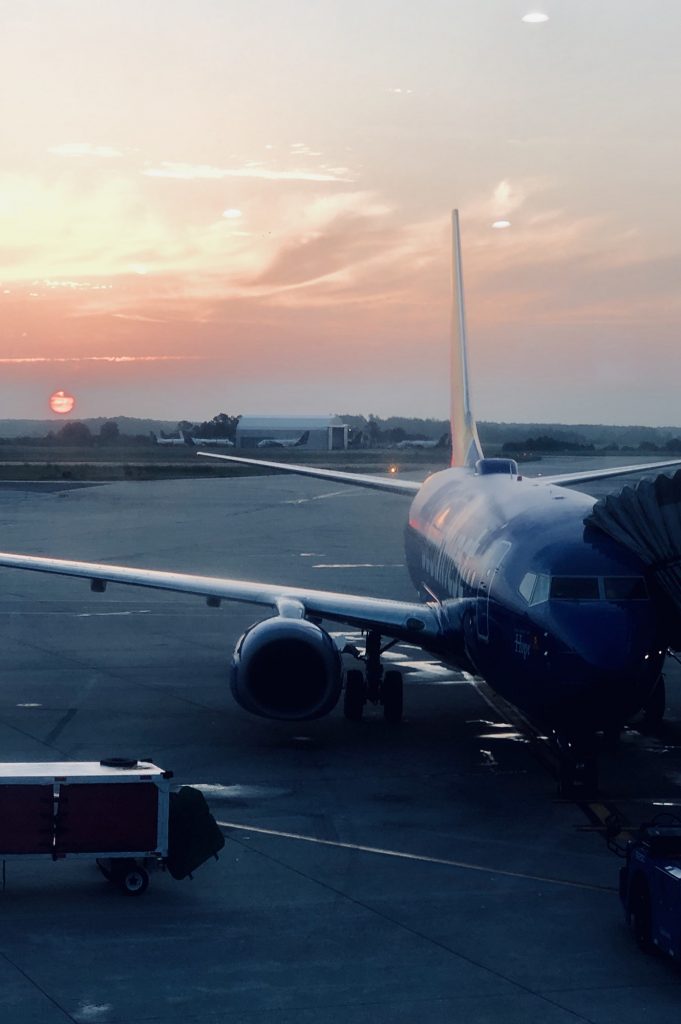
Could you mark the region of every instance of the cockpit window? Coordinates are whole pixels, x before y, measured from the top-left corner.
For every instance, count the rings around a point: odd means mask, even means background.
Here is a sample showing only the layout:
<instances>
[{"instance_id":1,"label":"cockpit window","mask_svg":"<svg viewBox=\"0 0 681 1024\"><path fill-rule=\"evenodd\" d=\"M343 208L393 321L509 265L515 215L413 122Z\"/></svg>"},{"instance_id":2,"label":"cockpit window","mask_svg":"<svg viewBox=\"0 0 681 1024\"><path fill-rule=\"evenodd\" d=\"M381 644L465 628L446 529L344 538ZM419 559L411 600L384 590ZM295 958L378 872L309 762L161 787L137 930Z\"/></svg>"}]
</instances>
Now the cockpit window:
<instances>
[{"instance_id":1,"label":"cockpit window","mask_svg":"<svg viewBox=\"0 0 681 1024\"><path fill-rule=\"evenodd\" d=\"M529 572L524 575L518 588L519 592L528 604L534 605L547 601L549 596L550 577L546 575Z\"/></svg>"},{"instance_id":2,"label":"cockpit window","mask_svg":"<svg viewBox=\"0 0 681 1024\"><path fill-rule=\"evenodd\" d=\"M647 600L649 596L644 577L628 576L601 577L593 576L550 576L527 571L523 577L518 588L520 594L529 605L536 605L549 600L602 600L614 602L633 600Z\"/></svg>"},{"instance_id":3,"label":"cockpit window","mask_svg":"<svg viewBox=\"0 0 681 1024\"><path fill-rule=\"evenodd\" d=\"M555 576L551 578L550 599L575 600L598 600L600 597L598 577L574 576Z\"/></svg>"},{"instance_id":4,"label":"cockpit window","mask_svg":"<svg viewBox=\"0 0 681 1024\"><path fill-rule=\"evenodd\" d=\"M610 601L633 600L644 600L648 598L647 586L643 577L604 577L604 591L605 599Z\"/></svg>"},{"instance_id":5,"label":"cockpit window","mask_svg":"<svg viewBox=\"0 0 681 1024\"><path fill-rule=\"evenodd\" d=\"M527 572L523 578L518 588L521 595L528 603L530 603L537 578L535 573Z\"/></svg>"}]
</instances>

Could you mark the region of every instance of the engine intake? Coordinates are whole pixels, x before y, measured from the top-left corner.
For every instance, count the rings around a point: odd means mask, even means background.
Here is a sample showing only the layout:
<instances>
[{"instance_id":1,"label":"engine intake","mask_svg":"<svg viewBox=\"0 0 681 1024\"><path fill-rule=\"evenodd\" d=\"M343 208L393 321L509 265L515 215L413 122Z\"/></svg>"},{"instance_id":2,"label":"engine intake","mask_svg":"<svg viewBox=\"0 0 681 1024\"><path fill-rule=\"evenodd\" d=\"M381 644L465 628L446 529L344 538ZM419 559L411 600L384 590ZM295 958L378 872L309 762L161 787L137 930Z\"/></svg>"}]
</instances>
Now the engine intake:
<instances>
[{"instance_id":1,"label":"engine intake","mask_svg":"<svg viewBox=\"0 0 681 1024\"><path fill-rule=\"evenodd\" d=\"M326 715L335 707L340 695L342 683L342 670L340 654L328 633L316 625L304 619L293 619L277 616L254 624L238 641L233 656L230 681L233 695L239 705L250 712L268 718L293 721L314 719Z\"/></svg>"}]
</instances>

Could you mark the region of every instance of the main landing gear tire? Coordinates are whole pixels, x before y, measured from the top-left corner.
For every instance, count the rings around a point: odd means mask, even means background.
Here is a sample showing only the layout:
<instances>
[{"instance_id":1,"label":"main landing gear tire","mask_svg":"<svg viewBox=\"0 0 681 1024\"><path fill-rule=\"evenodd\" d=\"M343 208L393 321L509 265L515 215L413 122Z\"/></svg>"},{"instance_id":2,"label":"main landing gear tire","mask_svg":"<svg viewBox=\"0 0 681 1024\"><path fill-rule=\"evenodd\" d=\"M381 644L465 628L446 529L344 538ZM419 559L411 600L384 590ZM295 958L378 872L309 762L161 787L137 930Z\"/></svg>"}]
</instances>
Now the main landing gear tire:
<instances>
[{"instance_id":1,"label":"main landing gear tire","mask_svg":"<svg viewBox=\"0 0 681 1024\"><path fill-rule=\"evenodd\" d=\"M401 673L395 670L391 670L384 673L381 686L384 718L386 722L393 724L401 723L403 712L403 681Z\"/></svg>"},{"instance_id":2,"label":"main landing gear tire","mask_svg":"<svg viewBox=\"0 0 681 1024\"><path fill-rule=\"evenodd\" d=\"M359 670L355 669L347 670L346 677L343 708L345 718L350 721L358 722L362 720L365 700L364 683L363 673Z\"/></svg>"}]
</instances>

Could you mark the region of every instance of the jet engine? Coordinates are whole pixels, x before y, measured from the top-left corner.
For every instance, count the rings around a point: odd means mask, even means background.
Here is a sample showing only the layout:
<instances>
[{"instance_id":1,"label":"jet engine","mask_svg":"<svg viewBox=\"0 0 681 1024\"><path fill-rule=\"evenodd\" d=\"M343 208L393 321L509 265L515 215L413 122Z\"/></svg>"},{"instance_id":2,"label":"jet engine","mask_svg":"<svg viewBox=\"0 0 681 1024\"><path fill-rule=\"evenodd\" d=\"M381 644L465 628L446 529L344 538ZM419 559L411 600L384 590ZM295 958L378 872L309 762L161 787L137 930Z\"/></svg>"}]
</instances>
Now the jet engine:
<instances>
[{"instance_id":1,"label":"jet engine","mask_svg":"<svg viewBox=\"0 0 681 1024\"><path fill-rule=\"evenodd\" d=\"M277 616L257 623L244 633L236 645L231 667L231 689L237 703L247 711L268 718L293 721L315 719L328 714L338 702L342 685L342 670L340 654L328 633L308 620Z\"/></svg>"}]
</instances>

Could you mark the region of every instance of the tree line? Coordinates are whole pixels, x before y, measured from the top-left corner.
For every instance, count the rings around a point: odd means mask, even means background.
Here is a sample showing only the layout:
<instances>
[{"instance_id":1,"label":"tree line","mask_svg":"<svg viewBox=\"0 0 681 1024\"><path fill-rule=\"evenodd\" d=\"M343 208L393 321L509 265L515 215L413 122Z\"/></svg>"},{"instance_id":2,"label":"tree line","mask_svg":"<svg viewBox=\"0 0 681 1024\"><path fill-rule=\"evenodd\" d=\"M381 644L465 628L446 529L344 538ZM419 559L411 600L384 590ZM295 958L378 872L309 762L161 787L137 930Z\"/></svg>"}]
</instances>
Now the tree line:
<instances>
[{"instance_id":1,"label":"tree line","mask_svg":"<svg viewBox=\"0 0 681 1024\"><path fill-rule=\"evenodd\" d=\"M75 447L129 445L149 445L152 439L149 433L126 434L121 431L118 423L114 418L101 423L98 431L93 430L83 421L68 421L55 431L51 430L42 436L24 436L0 439L0 444L13 445L25 445L35 447L54 446ZM240 416L230 416L225 413L219 413L211 419L198 423L182 420L178 422L177 430L198 438L227 438L234 440ZM160 431L160 436L173 436L173 433Z\"/></svg>"}]
</instances>

